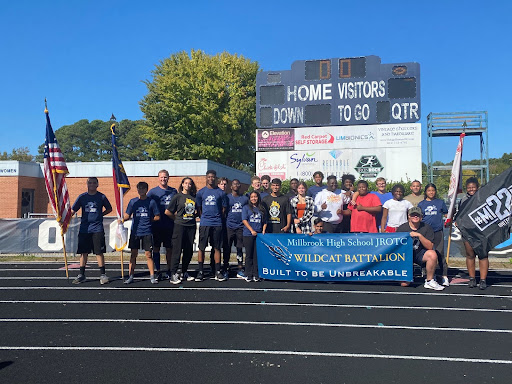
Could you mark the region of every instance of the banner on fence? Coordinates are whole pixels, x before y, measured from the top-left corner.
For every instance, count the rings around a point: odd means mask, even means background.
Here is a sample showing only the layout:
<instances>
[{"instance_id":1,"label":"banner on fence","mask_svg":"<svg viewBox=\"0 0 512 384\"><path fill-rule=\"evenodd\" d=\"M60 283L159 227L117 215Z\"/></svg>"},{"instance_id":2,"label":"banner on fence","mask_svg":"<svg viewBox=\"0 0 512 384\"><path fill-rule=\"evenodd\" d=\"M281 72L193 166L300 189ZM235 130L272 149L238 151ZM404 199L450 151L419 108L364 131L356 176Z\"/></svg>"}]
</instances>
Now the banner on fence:
<instances>
[{"instance_id":1,"label":"banner on fence","mask_svg":"<svg viewBox=\"0 0 512 384\"><path fill-rule=\"evenodd\" d=\"M258 267L260 277L271 280L324 281L413 281L412 240L408 233L395 233L393 234L320 234L311 236L294 234L272 234L258 235L257 242Z\"/></svg>"}]
</instances>

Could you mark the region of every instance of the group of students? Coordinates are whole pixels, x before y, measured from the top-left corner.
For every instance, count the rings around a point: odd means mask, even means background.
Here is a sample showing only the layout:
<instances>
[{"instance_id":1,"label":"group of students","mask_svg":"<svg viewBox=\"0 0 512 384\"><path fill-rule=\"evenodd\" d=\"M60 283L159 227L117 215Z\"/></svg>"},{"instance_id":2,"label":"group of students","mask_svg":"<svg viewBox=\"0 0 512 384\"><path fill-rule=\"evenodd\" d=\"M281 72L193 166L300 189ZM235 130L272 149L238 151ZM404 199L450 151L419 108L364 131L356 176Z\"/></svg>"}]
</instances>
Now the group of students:
<instances>
[{"instance_id":1,"label":"group of students","mask_svg":"<svg viewBox=\"0 0 512 384\"><path fill-rule=\"evenodd\" d=\"M424 287L436 290L449 286L446 259L444 255L443 216L448 210L443 200L438 198L435 184L427 184L422 192L421 182L414 180L411 185L411 194L404 197L406 189L400 184L395 184L390 192L386 192L386 181L383 177L376 180L377 191L370 192L366 180L360 180L354 187L355 179L353 175L343 175L340 189L336 176L329 176L324 186L322 172L318 171L313 176L315 184L308 188L304 182L292 178L289 191L285 196L281 192L281 179L255 176L251 178L251 192L240 194L241 184L237 179L232 180L229 194L226 190L229 181L225 178L217 179L216 171L210 169L206 174L206 186L198 191L192 177L183 178L177 190L169 186L169 173L162 169L158 174L159 185L148 191L148 184L142 181L137 184L138 198L131 199L121 222L132 219L131 233L128 246L131 250L128 278L123 283L133 283L138 248L144 250L152 284L156 284L163 278L168 278L173 285L185 281L203 281L205 277L204 265L208 243L212 248L210 265L214 278L219 281L227 281L232 244L236 246L238 266L237 277L250 281L259 281L256 247L256 238L258 234L287 232L310 235L321 233L348 233L409 232L414 241L413 251L415 263L426 264L427 279ZM101 274L100 284L108 283L104 265L105 240L102 218L113 210L107 198L97 190L98 178L92 177L87 180L88 191L79 196L72 208L73 214L82 208L82 215L77 253L81 254L79 274L74 281L75 285L85 281L85 269L88 253L96 253ZM188 271L192 257L196 226L196 218L200 218L198 249L198 269L194 278ZM475 255L468 242L464 242L470 279L469 286L475 288ZM478 190L478 180L471 178L466 182L467 194L461 201L462 205ZM485 289L488 260L480 254L480 289ZM161 245L166 249L167 273L161 274L160 257ZM438 262L442 273L442 285L435 280L434 273ZM245 248L245 269L243 262L243 248ZM181 275L177 272L181 259Z\"/></svg>"}]
</instances>

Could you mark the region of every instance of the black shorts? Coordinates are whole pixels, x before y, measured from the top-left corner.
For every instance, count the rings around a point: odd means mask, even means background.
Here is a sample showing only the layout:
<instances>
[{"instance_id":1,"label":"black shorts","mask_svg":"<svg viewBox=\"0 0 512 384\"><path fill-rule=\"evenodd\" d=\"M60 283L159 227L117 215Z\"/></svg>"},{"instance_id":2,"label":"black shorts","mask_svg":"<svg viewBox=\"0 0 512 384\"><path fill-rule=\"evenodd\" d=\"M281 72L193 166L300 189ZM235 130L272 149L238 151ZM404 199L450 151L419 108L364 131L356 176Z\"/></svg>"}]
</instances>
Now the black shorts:
<instances>
[{"instance_id":1,"label":"black shorts","mask_svg":"<svg viewBox=\"0 0 512 384\"><path fill-rule=\"evenodd\" d=\"M475 256L478 257L479 260L487 259L488 258L488 254L486 254L482 256L478 255L475 251ZM463 241L464 243L468 243L469 246L471 247L471 246L464 238ZM465 248L464 250L464 255L465 253L466 257L468 257L465 251Z\"/></svg>"},{"instance_id":2,"label":"black shorts","mask_svg":"<svg viewBox=\"0 0 512 384\"><path fill-rule=\"evenodd\" d=\"M227 228L227 237L228 245L230 245L234 242L235 248L239 249L243 248L243 228L237 228L235 229Z\"/></svg>"},{"instance_id":3,"label":"black shorts","mask_svg":"<svg viewBox=\"0 0 512 384\"><path fill-rule=\"evenodd\" d=\"M168 248L172 248L172 241L173 227L168 227L166 228L155 228L152 230L153 234L153 245L156 250L159 251L163 243L163 247Z\"/></svg>"},{"instance_id":4,"label":"black shorts","mask_svg":"<svg viewBox=\"0 0 512 384\"><path fill-rule=\"evenodd\" d=\"M153 235L149 234L151 235L137 236L131 235L129 241L129 248L132 250L136 249L137 250L141 249L145 251L152 251L153 249Z\"/></svg>"},{"instance_id":5,"label":"black shorts","mask_svg":"<svg viewBox=\"0 0 512 384\"><path fill-rule=\"evenodd\" d=\"M413 251L413 262L418 265L422 266L424 264L423 257L427 250L426 249L422 249L418 251Z\"/></svg>"},{"instance_id":6,"label":"black shorts","mask_svg":"<svg viewBox=\"0 0 512 384\"><path fill-rule=\"evenodd\" d=\"M208 244L208 240L210 240L210 245L215 249L221 250L222 238L222 226L199 226L199 242L198 246L199 250L204 251Z\"/></svg>"},{"instance_id":7,"label":"black shorts","mask_svg":"<svg viewBox=\"0 0 512 384\"><path fill-rule=\"evenodd\" d=\"M97 232L95 233L79 233L78 240L77 254L86 254L93 253L96 255L100 255L106 253L105 232Z\"/></svg>"}]
</instances>

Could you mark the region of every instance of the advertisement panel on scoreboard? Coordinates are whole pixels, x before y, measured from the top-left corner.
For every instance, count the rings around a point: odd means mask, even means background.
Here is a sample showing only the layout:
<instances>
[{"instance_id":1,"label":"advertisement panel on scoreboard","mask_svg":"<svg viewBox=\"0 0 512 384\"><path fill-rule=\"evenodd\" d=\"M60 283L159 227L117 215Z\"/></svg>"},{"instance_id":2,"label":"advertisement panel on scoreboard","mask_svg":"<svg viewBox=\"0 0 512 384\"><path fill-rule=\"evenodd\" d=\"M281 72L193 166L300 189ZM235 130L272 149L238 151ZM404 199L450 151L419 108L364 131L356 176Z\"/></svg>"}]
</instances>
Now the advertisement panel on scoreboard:
<instances>
[{"instance_id":1,"label":"advertisement panel on scoreboard","mask_svg":"<svg viewBox=\"0 0 512 384\"><path fill-rule=\"evenodd\" d=\"M416 123L408 124L386 124L374 125L352 126L313 127L277 129L257 129L257 151L315 150L320 149L330 149L373 148L378 147L382 148L399 147L421 146L421 124Z\"/></svg>"},{"instance_id":2,"label":"advertisement panel on scoreboard","mask_svg":"<svg viewBox=\"0 0 512 384\"><path fill-rule=\"evenodd\" d=\"M258 129L256 133L256 151L271 151L294 150L294 128L285 128L283 129Z\"/></svg>"},{"instance_id":3,"label":"advertisement panel on scoreboard","mask_svg":"<svg viewBox=\"0 0 512 384\"><path fill-rule=\"evenodd\" d=\"M414 147L382 148L377 147L371 148L338 149L332 150L287 151L279 152L260 152L256 153L257 175L261 177L265 174L283 179L296 178L306 180L311 179L315 171L322 171L325 176L334 175L339 178L343 175L348 173L352 174L358 179L362 178L373 181L378 177L383 177L391 181L412 180L416 179L421 180L421 146Z\"/></svg>"},{"instance_id":4,"label":"advertisement panel on scoreboard","mask_svg":"<svg viewBox=\"0 0 512 384\"><path fill-rule=\"evenodd\" d=\"M284 181L287 177L287 152L283 151L284 152L256 152L256 174L259 176L268 175L272 178L278 178Z\"/></svg>"}]
</instances>

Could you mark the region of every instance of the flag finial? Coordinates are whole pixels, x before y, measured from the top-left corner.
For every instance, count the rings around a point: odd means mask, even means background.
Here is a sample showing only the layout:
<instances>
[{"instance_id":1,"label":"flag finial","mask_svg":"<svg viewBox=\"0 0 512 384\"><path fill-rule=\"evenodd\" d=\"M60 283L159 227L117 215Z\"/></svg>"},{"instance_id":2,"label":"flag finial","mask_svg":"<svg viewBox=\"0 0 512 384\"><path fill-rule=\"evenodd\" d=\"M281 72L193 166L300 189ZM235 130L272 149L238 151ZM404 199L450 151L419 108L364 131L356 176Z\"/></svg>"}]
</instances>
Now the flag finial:
<instances>
[{"instance_id":1,"label":"flag finial","mask_svg":"<svg viewBox=\"0 0 512 384\"><path fill-rule=\"evenodd\" d=\"M110 116L110 120L116 121L116 118L112 112L111 118Z\"/></svg>"},{"instance_id":2,"label":"flag finial","mask_svg":"<svg viewBox=\"0 0 512 384\"><path fill-rule=\"evenodd\" d=\"M47 105L47 101L46 96L44 100L45 104L45 108L44 112L47 113L48 113Z\"/></svg>"}]
</instances>

